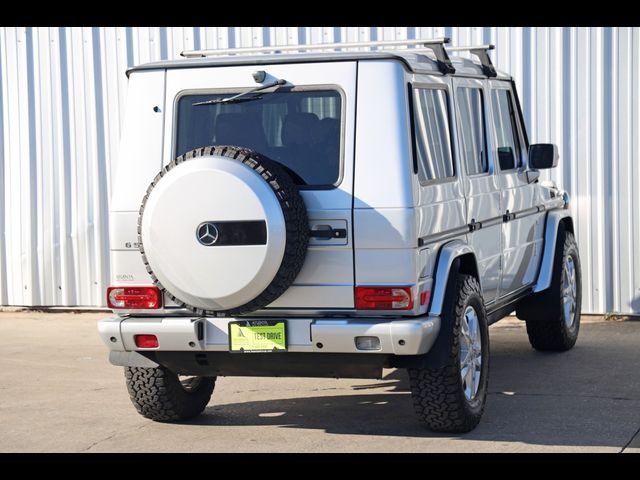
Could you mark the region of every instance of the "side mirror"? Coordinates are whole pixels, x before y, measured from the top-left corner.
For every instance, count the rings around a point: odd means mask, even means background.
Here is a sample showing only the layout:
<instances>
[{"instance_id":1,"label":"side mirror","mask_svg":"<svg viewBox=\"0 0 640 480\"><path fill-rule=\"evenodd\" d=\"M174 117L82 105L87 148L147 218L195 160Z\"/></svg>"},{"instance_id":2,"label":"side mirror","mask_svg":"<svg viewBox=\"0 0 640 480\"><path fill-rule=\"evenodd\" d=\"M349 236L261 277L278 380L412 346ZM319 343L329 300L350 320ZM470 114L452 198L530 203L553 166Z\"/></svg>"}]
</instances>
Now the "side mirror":
<instances>
[{"instance_id":1,"label":"side mirror","mask_svg":"<svg viewBox=\"0 0 640 480\"><path fill-rule=\"evenodd\" d=\"M530 167L536 169L547 169L557 167L559 156L557 146L554 144L534 144L529 147L528 155Z\"/></svg>"}]
</instances>

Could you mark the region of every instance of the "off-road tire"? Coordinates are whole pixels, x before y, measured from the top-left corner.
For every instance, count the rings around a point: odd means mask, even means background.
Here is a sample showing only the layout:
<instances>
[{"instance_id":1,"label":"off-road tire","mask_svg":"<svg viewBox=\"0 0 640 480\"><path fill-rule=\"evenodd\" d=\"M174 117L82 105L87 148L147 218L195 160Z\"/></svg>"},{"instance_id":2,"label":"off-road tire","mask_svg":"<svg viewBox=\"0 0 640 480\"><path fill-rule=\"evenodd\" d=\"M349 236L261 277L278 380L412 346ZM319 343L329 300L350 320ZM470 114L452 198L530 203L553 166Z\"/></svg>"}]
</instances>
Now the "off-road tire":
<instances>
[{"instance_id":1,"label":"off-road tire","mask_svg":"<svg viewBox=\"0 0 640 480\"><path fill-rule=\"evenodd\" d=\"M548 289L526 299L518 306L517 313L518 317L526 321L526 328L530 344L534 349L542 351L565 351L571 349L575 344L579 334L581 310L581 270L578 249L574 235L565 229L564 223L559 225L555 252L551 285ZM573 322L570 328L565 322L563 316L562 283L562 272L565 260L569 254L573 258L577 285L575 314Z\"/></svg>"},{"instance_id":2,"label":"off-road tire","mask_svg":"<svg viewBox=\"0 0 640 480\"><path fill-rule=\"evenodd\" d=\"M293 283L303 266L308 246L309 236L309 225L306 207L298 188L285 168L267 157L253 150L235 146L209 146L192 150L178 157L161 170L151 183L147 190L142 202L138 218L138 243L143 262L155 285L176 303L198 315L224 317L241 315L263 308L281 296ZM154 273L146 257L141 232L142 219L147 200L153 189L167 172L184 162L197 158L210 155L222 156L245 164L261 175L275 193L283 212L286 228L286 243L282 262L273 280L259 295L247 303L228 310L208 310L191 306L175 296L163 286Z\"/></svg>"},{"instance_id":3,"label":"off-road tire","mask_svg":"<svg viewBox=\"0 0 640 480\"><path fill-rule=\"evenodd\" d=\"M216 377L192 377L187 379L188 384L184 386L176 374L163 367L155 368L125 367L125 375L127 387L131 400L138 412L146 418L160 422L173 422L192 418L200 414L208 404L215 386Z\"/></svg>"},{"instance_id":4,"label":"off-road tire","mask_svg":"<svg viewBox=\"0 0 640 480\"><path fill-rule=\"evenodd\" d=\"M489 356L489 343L487 317L479 283L472 275L458 274L453 291L448 293L443 310L442 325L453 329L452 342L448 364L442 368L414 368L408 369L411 393L415 410L418 416L430 430L441 432L462 433L470 431L478 425L485 407L488 382ZM473 306L478 317L482 349L482 361L480 382L476 396L469 401L464 393L460 367L460 323L467 306Z\"/></svg>"}]
</instances>

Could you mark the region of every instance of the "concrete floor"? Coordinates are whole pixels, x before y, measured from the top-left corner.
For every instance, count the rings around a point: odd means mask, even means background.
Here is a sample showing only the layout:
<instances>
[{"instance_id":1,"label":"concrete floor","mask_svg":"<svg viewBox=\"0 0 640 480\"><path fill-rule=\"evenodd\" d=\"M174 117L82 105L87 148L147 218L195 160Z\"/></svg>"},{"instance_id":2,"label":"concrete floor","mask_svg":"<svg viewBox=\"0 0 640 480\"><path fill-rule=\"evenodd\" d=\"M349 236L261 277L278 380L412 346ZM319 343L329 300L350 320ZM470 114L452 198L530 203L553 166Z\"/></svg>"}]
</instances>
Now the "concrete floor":
<instances>
[{"instance_id":1,"label":"concrete floor","mask_svg":"<svg viewBox=\"0 0 640 480\"><path fill-rule=\"evenodd\" d=\"M121 368L111 366L94 324L105 313L63 313L3 312L0 321L0 452L82 451L302 451L306 452L389 451L414 452L459 451L600 451L640 453L640 349L640 321L604 321L592 318L583 323L578 345L571 351L561 354L541 354L530 349L522 323L508 319L491 327L491 369L487 409L479 428L468 434L455 436L429 433L415 419L404 372L388 370L383 381L316 379L219 378L211 403L204 415L189 423L177 425L152 423L138 415L128 399Z\"/></svg>"}]
</instances>

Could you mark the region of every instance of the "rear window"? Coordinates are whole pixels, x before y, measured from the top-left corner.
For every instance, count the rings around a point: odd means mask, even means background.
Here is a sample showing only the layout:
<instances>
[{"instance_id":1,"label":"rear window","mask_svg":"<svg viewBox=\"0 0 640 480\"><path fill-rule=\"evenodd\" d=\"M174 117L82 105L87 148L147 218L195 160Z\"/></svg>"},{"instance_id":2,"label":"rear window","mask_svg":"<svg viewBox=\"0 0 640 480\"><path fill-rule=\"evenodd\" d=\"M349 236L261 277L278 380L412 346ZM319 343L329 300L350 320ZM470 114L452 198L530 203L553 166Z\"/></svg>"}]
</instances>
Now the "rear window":
<instances>
[{"instance_id":1,"label":"rear window","mask_svg":"<svg viewBox=\"0 0 640 480\"><path fill-rule=\"evenodd\" d=\"M175 155L179 156L193 149L211 145L235 145L254 149L288 168L297 183L302 185L327 186L337 184L340 174L341 133L341 114L342 104L341 95L335 90L294 91L282 89L276 92L261 94L261 98L239 103L194 106L193 103L232 96L236 93L192 95L181 96L178 103L178 123Z\"/></svg>"}]
</instances>

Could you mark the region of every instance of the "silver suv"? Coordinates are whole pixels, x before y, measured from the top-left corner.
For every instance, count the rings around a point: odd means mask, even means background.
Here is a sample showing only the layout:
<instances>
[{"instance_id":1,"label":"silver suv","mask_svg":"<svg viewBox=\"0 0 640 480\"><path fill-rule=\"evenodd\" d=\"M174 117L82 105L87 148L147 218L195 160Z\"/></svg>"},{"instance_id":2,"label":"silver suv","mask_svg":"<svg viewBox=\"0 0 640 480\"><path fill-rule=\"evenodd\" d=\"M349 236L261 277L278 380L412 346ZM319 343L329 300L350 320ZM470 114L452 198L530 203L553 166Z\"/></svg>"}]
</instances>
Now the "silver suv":
<instances>
[{"instance_id":1,"label":"silver suv","mask_svg":"<svg viewBox=\"0 0 640 480\"><path fill-rule=\"evenodd\" d=\"M200 414L210 400L217 376L284 376L381 378L383 368L407 368L417 416L432 430L463 433L476 427L484 409L488 385L489 325L515 311L525 322L531 346L539 350L564 351L574 346L579 330L581 304L580 261L566 194L552 183L539 181L539 170L557 166L558 152L553 144L529 144L513 78L494 69L485 46L466 48L476 59L448 57L446 39L428 41L376 42L356 46L378 48L372 51L312 52L340 48L346 45L265 48L235 52L208 51L184 52L185 60L151 63L130 69L127 106L110 214L112 283L106 297L116 316L99 322L99 333L110 351L110 363L124 367L128 389L134 405L143 416L158 421L177 421ZM305 53L274 53L274 48L312 50Z\"/></svg>"}]
</instances>

